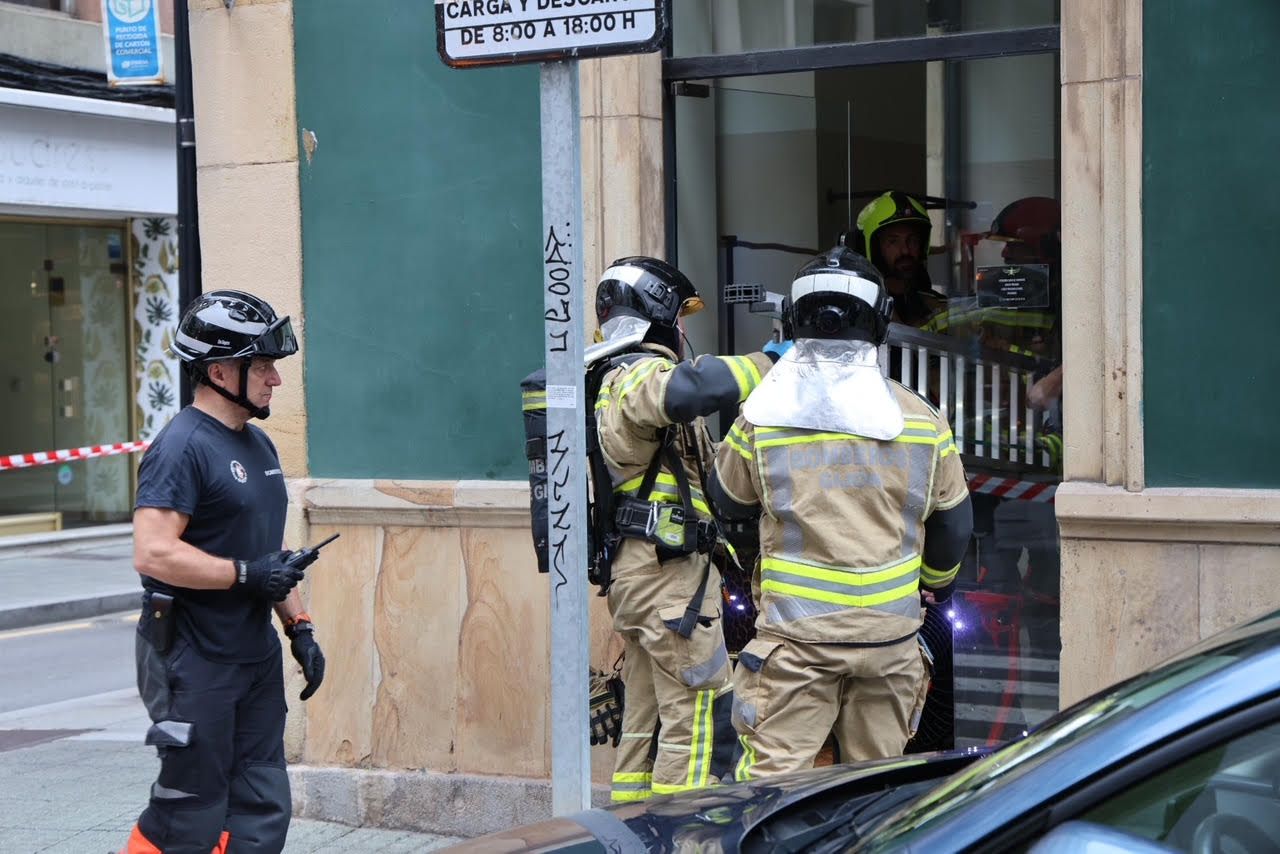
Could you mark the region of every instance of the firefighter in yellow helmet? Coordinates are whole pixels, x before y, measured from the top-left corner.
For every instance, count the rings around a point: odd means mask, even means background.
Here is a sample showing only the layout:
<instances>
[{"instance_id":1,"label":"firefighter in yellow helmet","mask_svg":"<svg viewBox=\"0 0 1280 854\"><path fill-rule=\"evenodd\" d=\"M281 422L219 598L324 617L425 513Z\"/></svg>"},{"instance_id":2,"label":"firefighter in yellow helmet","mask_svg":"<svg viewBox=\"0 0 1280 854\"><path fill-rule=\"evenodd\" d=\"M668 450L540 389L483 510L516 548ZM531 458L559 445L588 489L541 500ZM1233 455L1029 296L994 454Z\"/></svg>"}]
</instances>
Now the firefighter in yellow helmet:
<instances>
[{"instance_id":1,"label":"firefighter in yellow helmet","mask_svg":"<svg viewBox=\"0 0 1280 854\"><path fill-rule=\"evenodd\" d=\"M892 320L915 327L922 327L933 317L946 310L947 298L933 289L926 266L930 243L932 223L924 207L918 200L900 191L888 191L875 198L862 209L857 218L856 248L880 271L886 289L894 304Z\"/></svg>"},{"instance_id":2,"label":"firefighter in yellow helmet","mask_svg":"<svg viewBox=\"0 0 1280 854\"><path fill-rule=\"evenodd\" d=\"M900 755L916 725L927 688L926 653L916 637L923 618L922 597L947 598L971 532L971 511L964 472L946 419L924 399L881 374L876 358L893 310L876 270L861 256L840 245L802 266L793 283L789 310L796 341L749 399L719 449L707 491L723 518L759 518L760 552L752 584L758 612L756 638L741 651L735 675L733 721L742 749L735 779L746 780L810 767L828 734L834 732L843 762Z\"/></svg>"},{"instance_id":3,"label":"firefighter in yellow helmet","mask_svg":"<svg viewBox=\"0 0 1280 854\"><path fill-rule=\"evenodd\" d=\"M625 691L622 728L611 791L613 801L632 801L717 783L729 772L735 743L729 719L732 693L731 669L720 619L720 574L710 560L718 531L705 497L705 474L712 462L712 444L701 417L744 400L773 366L766 353L682 360L680 317L703 306L689 279L673 266L654 258L630 257L616 260L603 274L597 288L596 309L606 347L615 365L603 376L595 404L600 449L613 487L615 504L611 584L606 592L613 625L625 643L622 675Z\"/></svg>"}]
</instances>

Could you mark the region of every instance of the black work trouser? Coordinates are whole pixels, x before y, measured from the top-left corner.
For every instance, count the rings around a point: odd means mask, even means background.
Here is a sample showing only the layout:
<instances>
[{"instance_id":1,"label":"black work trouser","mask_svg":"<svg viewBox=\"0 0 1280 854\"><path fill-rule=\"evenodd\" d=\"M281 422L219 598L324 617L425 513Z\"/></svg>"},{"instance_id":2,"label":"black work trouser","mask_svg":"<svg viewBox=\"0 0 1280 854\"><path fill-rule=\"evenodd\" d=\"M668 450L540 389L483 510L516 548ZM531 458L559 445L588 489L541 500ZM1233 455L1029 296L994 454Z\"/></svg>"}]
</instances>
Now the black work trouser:
<instances>
[{"instance_id":1,"label":"black work trouser","mask_svg":"<svg viewBox=\"0 0 1280 854\"><path fill-rule=\"evenodd\" d=\"M226 831L229 835L227 851L277 854L283 849L291 815L291 796L284 758L283 735L287 709L284 697L282 661L279 653L257 663L226 663L208 660L184 638L178 636L167 655L159 654L144 635L137 635L138 688L153 722L146 743L156 745L162 764L152 791L149 805L138 819L138 830L153 845L168 854L209 854Z\"/></svg>"}]
</instances>

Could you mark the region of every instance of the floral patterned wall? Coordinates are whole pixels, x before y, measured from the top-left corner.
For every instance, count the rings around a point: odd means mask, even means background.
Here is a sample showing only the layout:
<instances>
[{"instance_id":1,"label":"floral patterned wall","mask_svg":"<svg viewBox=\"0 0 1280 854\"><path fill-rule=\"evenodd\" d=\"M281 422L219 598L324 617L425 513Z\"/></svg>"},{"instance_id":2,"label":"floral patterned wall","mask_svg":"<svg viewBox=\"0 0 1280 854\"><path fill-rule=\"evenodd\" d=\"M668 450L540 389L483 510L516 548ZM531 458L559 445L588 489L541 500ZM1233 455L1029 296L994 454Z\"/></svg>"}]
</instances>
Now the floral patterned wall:
<instances>
[{"instance_id":1,"label":"floral patterned wall","mask_svg":"<svg viewBox=\"0 0 1280 854\"><path fill-rule=\"evenodd\" d=\"M135 341L135 402L137 410L138 439L152 439L179 410L179 362L169 349L178 319L178 255L175 218L142 218L131 221Z\"/></svg>"},{"instance_id":2,"label":"floral patterned wall","mask_svg":"<svg viewBox=\"0 0 1280 854\"><path fill-rule=\"evenodd\" d=\"M67 299L67 318L79 317L79 342L83 397L80 419L57 419L55 431L55 448L114 442L128 437L129 408L122 396L129 387L127 302L124 298L122 276L108 271L107 262L113 259L124 261L120 230L85 227L69 232L77 253L78 294ZM57 506L65 513L83 512L86 520L109 521L128 516L131 504L128 459L123 457L105 457L62 467L58 477ZM63 344L71 355L73 343L69 340Z\"/></svg>"}]
</instances>

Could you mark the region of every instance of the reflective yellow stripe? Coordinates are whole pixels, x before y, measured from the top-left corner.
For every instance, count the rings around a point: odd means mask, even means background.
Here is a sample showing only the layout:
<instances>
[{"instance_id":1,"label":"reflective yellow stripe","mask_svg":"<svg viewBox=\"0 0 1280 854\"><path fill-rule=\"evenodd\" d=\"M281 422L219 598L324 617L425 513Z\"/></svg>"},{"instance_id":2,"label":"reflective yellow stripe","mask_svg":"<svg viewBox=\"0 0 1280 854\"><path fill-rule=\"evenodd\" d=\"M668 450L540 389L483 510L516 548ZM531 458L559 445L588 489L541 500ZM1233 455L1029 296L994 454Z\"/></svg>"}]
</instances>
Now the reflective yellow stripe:
<instances>
[{"instance_id":1,"label":"reflective yellow stripe","mask_svg":"<svg viewBox=\"0 0 1280 854\"><path fill-rule=\"evenodd\" d=\"M615 772L612 777L612 781L616 783L647 783L652 781L652 772Z\"/></svg>"},{"instance_id":2,"label":"reflective yellow stripe","mask_svg":"<svg viewBox=\"0 0 1280 854\"><path fill-rule=\"evenodd\" d=\"M757 442L757 446L761 448L796 444L813 443L828 441L882 441L843 433L816 433L811 435L787 437L774 439L762 439ZM891 441L901 443L932 445L936 445L940 442L937 437L901 435Z\"/></svg>"},{"instance_id":3,"label":"reflective yellow stripe","mask_svg":"<svg viewBox=\"0 0 1280 854\"><path fill-rule=\"evenodd\" d=\"M754 362L750 357L745 356L735 357L740 359L746 370L750 376L750 387L747 392L747 394L760 384L762 380L760 373ZM743 395L744 399L748 395Z\"/></svg>"},{"instance_id":4,"label":"reflective yellow stripe","mask_svg":"<svg viewBox=\"0 0 1280 854\"><path fill-rule=\"evenodd\" d=\"M544 389L543 391L530 391L522 392L522 409L526 411L542 409L546 409L546 393Z\"/></svg>"},{"instance_id":5,"label":"reflective yellow stripe","mask_svg":"<svg viewBox=\"0 0 1280 854\"><path fill-rule=\"evenodd\" d=\"M686 782L688 788L704 787L709 782L709 768L712 756L712 746L714 689L696 692L694 714L692 719L691 746ZM659 792L658 786L654 785L654 791Z\"/></svg>"},{"instance_id":6,"label":"reflective yellow stripe","mask_svg":"<svg viewBox=\"0 0 1280 854\"><path fill-rule=\"evenodd\" d=\"M753 459L753 455L737 441L731 431L724 439L724 443L728 445L733 451L749 461Z\"/></svg>"},{"instance_id":7,"label":"reflective yellow stripe","mask_svg":"<svg viewBox=\"0 0 1280 854\"><path fill-rule=\"evenodd\" d=\"M913 578L910 583L880 593L863 595L855 594L841 594L770 580L766 580L761 583L761 590L802 598L834 604L861 607L870 607L895 601L918 593L919 585L918 579Z\"/></svg>"},{"instance_id":8,"label":"reflective yellow stripe","mask_svg":"<svg viewBox=\"0 0 1280 854\"><path fill-rule=\"evenodd\" d=\"M930 567L926 564L922 564L921 569L921 581L927 586L937 587L949 584L958 575L959 564L949 570L936 570Z\"/></svg>"},{"instance_id":9,"label":"reflective yellow stripe","mask_svg":"<svg viewBox=\"0 0 1280 854\"><path fill-rule=\"evenodd\" d=\"M639 475L615 487L614 492L631 494L638 490L644 479L644 475ZM691 487L691 502L695 509L712 516L711 511L702 494L701 490ZM680 503L679 495L672 495L655 491L646 500L660 502ZM655 486L659 484L673 487L678 490L678 483L673 475L661 471L657 476Z\"/></svg>"},{"instance_id":10,"label":"reflective yellow stripe","mask_svg":"<svg viewBox=\"0 0 1280 854\"><path fill-rule=\"evenodd\" d=\"M748 385L749 380L746 378L746 374L742 373L742 367L738 364L735 356L722 356L721 360L733 376L733 382L737 383L737 400L742 401L752 392Z\"/></svg>"},{"instance_id":11,"label":"reflective yellow stripe","mask_svg":"<svg viewBox=\"0 0 1280 854\"><path fill-rule=\"evenodd\" d=\"M652 790L654 795L668 794L672 794L703 788L702 786L661 784L655 783Z\"/></svg>"},{"instance_id":12,"label":"reflective yellow stripe","mask_svg":"<svg viewBox=\"0 0 1280 854\"><path fill-rule=\"evenodd\" d=\"M638 368L624 381L619 394L619 400L625 397L640 383L663 364L664 360L654 358L644 363Z\"/></svg>"},{"instance_id":13,"label":"reflective yellow stripe","mask_svg":"<svg viewBox=\"0 0 1280 854\"><path fill-rule=\"evenodd\" d=\"M895 579L911 573L923 565L921 556L914 556L907 560L869 571L860 571L817 567L771 557L761 559L761 568L784 571L790 574L855 587L872 585Z\"/></svg>"},{"instance_id":14,"label":"reflective yellow stripe","mask_svg":"<svg viewBox=\"0 0 1280 854\"><path fill-rule=\"evenodd\" d=\"M610 798L613 803L620 803L635 802L651 798L655 794L656 790L634 791L619 791L611 792Z\"/></svg>"},{"instance_id":15,"label":"reflective yellow stripe","mask_svg":"<svg viewBox=\"0 0 1280 854\"><path fill-rule=\"evenodd\" d=\"M735 768L735 781L742 782L751 780L751 769L756 763L756 751L746 736L740 734L738 739L742 749L742 754Z\"/></svg>"}]
</instances>

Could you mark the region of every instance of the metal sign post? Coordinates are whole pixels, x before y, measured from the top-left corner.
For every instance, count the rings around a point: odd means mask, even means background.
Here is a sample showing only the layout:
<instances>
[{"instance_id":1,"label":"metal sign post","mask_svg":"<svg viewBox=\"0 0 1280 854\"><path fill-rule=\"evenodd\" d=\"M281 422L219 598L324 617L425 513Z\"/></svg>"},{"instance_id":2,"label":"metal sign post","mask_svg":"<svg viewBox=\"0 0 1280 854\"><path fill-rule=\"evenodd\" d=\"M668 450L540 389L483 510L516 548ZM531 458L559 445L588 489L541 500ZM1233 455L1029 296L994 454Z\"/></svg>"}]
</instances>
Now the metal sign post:
<instances>
[{"instance_id":1,"label":"metal sign post","mask_svg":"<svg viewBox=\"0 0 1280 854\"><path fill-rule=\"evenodd\" d=\"M663 0L616 0L606 5L573 3L551 0L436 0L437 51L446 64L455 68L534 62L542 63L540 77L543 217L542 276L547 418L547 459L551 640L551 679L552 805L555 816L578 812L591 806L588 688L587 476L584 385L583 260L580 123L578 58L657 51L665 38L667 25Z\"/></svg>"},{"instance_id":2,"label":"metal sign post","mask_svg":"<svg viewBox=\"0 0 1280 854\"><path fill-rule=\"evenodd\" d=\"M586 561L586 470L583 342L580 136L578 63L574 62L543 63L540 74L543 210L543 261L547 418L547 471L551 598L552 805L555 816L590 808L590 769L587 680L589 666Z\"/></svg>"}]
</instances>

